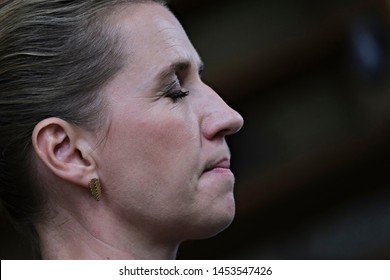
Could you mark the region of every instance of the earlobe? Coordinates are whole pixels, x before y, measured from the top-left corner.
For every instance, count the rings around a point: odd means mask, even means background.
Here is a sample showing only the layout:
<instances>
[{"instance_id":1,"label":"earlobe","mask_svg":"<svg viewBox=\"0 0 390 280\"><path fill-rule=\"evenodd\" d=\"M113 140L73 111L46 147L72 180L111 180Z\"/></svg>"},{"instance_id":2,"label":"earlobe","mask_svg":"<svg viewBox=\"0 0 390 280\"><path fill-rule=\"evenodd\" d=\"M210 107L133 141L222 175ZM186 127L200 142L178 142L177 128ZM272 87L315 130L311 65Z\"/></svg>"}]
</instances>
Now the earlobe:
<instances>
[{"instance_id":1,"label":"earlobe","mask_svg":"<svg viewBox=\"0 0 390 280\"><path fill-rule=\"evenodd\" d=\"M32 142L35 152L43 163L56 175L61 178L74 184L87 187L90 179L97 176L96 171L96 164L91 154L90 143L83 136L80 129L59 118L49 118L38 123L34 129L32 136Z\"/></svg>"}]
</instances>

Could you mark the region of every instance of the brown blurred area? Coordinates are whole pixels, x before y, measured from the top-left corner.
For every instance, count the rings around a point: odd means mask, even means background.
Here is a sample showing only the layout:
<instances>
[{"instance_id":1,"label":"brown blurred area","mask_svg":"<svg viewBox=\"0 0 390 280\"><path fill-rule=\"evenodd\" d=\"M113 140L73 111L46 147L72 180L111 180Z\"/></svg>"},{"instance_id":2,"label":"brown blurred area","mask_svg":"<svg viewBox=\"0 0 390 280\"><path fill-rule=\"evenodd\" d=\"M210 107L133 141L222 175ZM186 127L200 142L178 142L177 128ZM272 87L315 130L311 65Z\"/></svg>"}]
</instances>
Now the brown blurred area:
<instances>
[{"instance_id":1,"label":"brown blurred area","mask_svg":"<svg viewBox=\"0 0 390 280\"><path fill-rule=\"evenodd\" d=\"M390 259L390 4L389 0L319 0L275 1L233 0L197 1L172 0L169 5L183 25L206 65L203 77L229 104L243 115L245 122L243 130L228 140L232 151L232 163L236 178L236 219L228 229L211 239L185 242L179 250L178 259ZM28 250L4 219L0 219L0 258L29 259Z\"/></svg>"}]
</instances>

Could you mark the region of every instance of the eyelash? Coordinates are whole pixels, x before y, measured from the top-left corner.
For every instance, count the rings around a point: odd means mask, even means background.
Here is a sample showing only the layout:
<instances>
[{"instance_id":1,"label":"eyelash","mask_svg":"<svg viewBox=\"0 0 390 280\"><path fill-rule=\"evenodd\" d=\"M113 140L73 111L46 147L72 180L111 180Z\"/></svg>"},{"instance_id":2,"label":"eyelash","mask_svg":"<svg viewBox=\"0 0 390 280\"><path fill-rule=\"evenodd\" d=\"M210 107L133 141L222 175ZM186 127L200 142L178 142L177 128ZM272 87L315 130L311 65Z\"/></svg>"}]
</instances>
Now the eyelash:
<instances>
[{"instance_id":1,"label":"eyelash","mask_svg":"<svg viewBox=\"0 0 390 280\"><path fill-rule=\"evenodd\" d=\"M166 93L165 96L166 97L170 98L173 102L174 103L175 103L189 95L189 91L187 90L185 91L181 89L180 90L176 90L172 91Z\"/></svg>"},{"instance_id":2,"label":"eyelash","mask_svg":"<svg viewBox=\"0 0 390 280\"><path fill-rule=\"evenodd\" d=\"M167 89L164 94L164 97L170 98L171 99L173 103L175 103L188 96L189 95L189 91L187 90L183 90L182 88L178 89L175 89L176 85L180 84L176 81L175 81L168 86Z\"/></svg>"}]
</instances>

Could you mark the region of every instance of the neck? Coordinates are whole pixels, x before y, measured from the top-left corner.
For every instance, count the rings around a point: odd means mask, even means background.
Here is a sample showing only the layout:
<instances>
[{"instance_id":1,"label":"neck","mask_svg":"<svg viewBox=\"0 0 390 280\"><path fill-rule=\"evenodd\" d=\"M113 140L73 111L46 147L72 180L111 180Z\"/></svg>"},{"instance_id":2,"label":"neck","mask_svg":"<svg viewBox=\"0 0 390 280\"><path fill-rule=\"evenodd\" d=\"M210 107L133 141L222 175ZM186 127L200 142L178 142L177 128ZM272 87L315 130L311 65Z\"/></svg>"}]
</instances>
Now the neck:
<instances>
[{"instance_id":1,"label":"neck","mask_svg":"<svg viewBox=\"0 0 390 280\"><path fill-rule=\"evenodd\" d=\"M124 229L123 223L109 217L105 217L104 213L98 213L94 212L95 223L87 223L92 219L84 219L70 215L58 214L55 218L53 223L43 223L35 225L40 239L42 259L138 259L175 259L179 243L173 243L163 242L155 239L136 228L131 229L131 226ZM100 221L111 222L103 224L98 222Z\"/></svg>"}]
</instances>

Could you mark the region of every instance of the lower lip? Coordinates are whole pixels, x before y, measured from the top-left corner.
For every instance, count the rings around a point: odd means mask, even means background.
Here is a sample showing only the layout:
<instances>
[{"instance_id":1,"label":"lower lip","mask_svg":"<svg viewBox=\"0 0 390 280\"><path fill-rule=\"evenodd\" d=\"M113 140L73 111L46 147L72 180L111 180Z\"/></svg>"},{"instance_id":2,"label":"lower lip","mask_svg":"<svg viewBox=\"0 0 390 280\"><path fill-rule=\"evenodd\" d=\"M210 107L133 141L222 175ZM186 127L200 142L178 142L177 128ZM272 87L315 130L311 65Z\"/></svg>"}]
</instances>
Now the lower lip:
<instances>
[{"instance_id":1,"label":"lower lip","mask_svg":"<svg viewBox=\"0 0 390 280\"><path fill-rule=\"evenodd\" d=\"M228 174L231 175L233 174L231 170L228 168L224 168L218 167L207 171L206 173L224 174Z\"/></svg>"}]
</instances>

